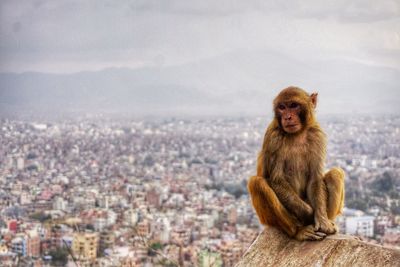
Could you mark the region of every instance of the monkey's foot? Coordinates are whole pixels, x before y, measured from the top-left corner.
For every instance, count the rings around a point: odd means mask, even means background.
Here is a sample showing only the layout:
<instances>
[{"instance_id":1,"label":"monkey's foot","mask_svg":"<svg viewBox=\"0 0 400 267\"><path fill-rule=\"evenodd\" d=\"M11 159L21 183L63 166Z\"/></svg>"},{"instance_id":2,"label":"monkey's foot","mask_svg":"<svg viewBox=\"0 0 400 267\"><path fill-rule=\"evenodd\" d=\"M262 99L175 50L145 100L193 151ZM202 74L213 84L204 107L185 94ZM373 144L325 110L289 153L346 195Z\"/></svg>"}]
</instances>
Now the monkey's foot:
<instances>
[{"instance_id":1,"label":"monkey's foot","mask_svg":"<svg viewBox=\"0 0 400 267\"><path fill-rule=\"evenodd\" d=\"M339 228L337 224L333 221L331 221L334 227L335 231L335 233L339 233Z\"/></svg>"},{"instance_id":2,"label":"monkey's foot","mask_svg":"<svg viewBox=\"0 0 400 267\"><path fill-rule=\"evenodd\" d=\"M326 234L322 232L316 231L313 225L309 225L301 228L300 229L295 236L295 239L299 241L314 240L322 240L325 236L326 238Z\"/></svg>"},{"instance_id":3,"label":"monkey's foot","mask_svg":"<svg viewBox=\"0 0 400 267\"><path fill-rule=\"evenodd\" d=\"M337 232L338 228L335 223L327 218L319 217L321 218L315 218L315 223L314 230L322 232L328 235L333 234L334 234Z\"/></svg>"}]
</instances>

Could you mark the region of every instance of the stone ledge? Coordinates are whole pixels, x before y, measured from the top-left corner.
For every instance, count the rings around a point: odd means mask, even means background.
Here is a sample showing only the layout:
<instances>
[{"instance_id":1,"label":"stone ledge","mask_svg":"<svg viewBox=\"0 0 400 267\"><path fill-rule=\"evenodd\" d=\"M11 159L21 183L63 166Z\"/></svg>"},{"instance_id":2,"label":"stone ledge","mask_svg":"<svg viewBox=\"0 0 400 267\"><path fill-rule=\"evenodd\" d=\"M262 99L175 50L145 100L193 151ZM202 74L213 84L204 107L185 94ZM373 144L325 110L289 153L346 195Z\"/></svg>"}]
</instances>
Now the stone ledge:
<instances>
[{"instance_id":1,"label":"stone ledge","mask_svg":"<svg viewBox=\"0 0 400 267\"><path fill-rule=\"evenodd\" d=\"M374 266L400 266L400 250L393 249L367 243L360 240L355 237L338 234L330 236L321 241L309 241L301 242L291 239L286 235L277 229L270 227L266 227L249 248L236 267L273 266L291 266L295 267L304 266L360 266L365 267Z\"/></svg>"}]
</instances>

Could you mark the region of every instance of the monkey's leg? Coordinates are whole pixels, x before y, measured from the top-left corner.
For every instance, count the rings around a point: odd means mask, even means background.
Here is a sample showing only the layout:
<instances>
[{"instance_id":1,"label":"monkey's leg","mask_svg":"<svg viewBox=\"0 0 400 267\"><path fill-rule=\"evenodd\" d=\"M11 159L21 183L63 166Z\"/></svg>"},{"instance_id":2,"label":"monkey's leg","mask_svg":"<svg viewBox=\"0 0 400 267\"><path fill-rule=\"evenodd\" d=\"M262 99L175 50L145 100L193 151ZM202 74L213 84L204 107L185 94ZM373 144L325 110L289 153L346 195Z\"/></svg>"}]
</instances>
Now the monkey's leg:
<instances>
[{"instance_id":1,"label":"monkey's leg","mask_svg":"<svg viewBox=\"0 0 400 267\"><path fill-rule=\"evenodd\" d=\"M274 192L263 177L259 176L252 176L248 182L248 189L251 196L252 203L254 207L259 218L261 224L265 225L269 225L278 227L283 230L292 238L297 232L298 227L300 226L298 221L293 217L281 203Z\"/></svg>"},{"instance_id":2,"label":"monkey's leg","mask_svg":"<svg viewBox=\"0 0 400 267\"><path fill-rule=\"evenodd\" d=\"M326 235L325 233L315 231L313 225L303 225L298 219L291 215L289 213L286 208L282 205L275 193L262 176L254 176L249 179L248 186L253 205L259 218L261 223L265 225L269 225L277 227L285 232L290 236L300 241L309 240L322 240Z\"/></svg>"},{"instance_id":3,"label":"monkey's leg","mask_svg":"<svg viewBox=\"0 0 400 267\"><path fill-rule=\"evenodd\" d=\"M327 205L327 214L329 219L333 221L337 215L341 213L344 205L344 184L345 172L340 168L336 167L333 168L325 174L324 179L326 185L328 198Z\"/></svg>"}]
</instances>

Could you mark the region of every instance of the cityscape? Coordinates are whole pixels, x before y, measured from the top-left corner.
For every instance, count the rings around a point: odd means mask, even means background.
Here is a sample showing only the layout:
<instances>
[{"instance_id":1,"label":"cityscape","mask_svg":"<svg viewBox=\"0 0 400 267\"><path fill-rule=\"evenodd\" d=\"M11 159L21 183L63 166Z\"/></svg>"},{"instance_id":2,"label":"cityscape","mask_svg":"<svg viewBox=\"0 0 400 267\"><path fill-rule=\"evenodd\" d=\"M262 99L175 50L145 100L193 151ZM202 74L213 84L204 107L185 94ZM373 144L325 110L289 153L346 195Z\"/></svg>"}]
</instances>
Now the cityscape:
<instances>
[{"instance_id":1,"label":"cityscape","mask_svg":"<svg viewBox=\"0 0 400 267\"><path fill-rule=\"evenodd\" d=\"M252 207L246 187L248 178L255 174L257 155L261 147L264 133L271 117L250 117L136 118L106 115L88 115L59 119L0 118L0 261L3 266L228 266L234 266L263 229ZM344 212L337 220L341 234L356 235L368 242L400 249L400 115L359 115L321 116L320 122L328 137L328 151L326 167L340 166L346 173L346 200Z\"/></svg>"}]
</instances>

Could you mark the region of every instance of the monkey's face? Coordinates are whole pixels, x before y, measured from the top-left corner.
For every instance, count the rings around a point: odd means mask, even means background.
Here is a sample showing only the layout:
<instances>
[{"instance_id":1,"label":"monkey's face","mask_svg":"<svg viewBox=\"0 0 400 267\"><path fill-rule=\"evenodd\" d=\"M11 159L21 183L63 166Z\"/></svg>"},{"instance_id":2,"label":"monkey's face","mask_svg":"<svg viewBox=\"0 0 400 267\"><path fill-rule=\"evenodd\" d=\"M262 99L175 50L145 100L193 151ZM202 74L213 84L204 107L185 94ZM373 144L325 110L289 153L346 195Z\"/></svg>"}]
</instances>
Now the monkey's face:
<instances>
[{"instance_id":1,"label":"monkey's face","mask_svg":"<svg viewBox=\"0 0 400 267\"><path fill-rule=\"evenodd\" d=\"M277 116L280 122L281 126L286 133L293 134L299 132L302 128L302 121L300 117L301 110L301 106L299 103L295 102L286 102L282 103L279 103L276 110Z\"/></svg>"}]
</instances>

